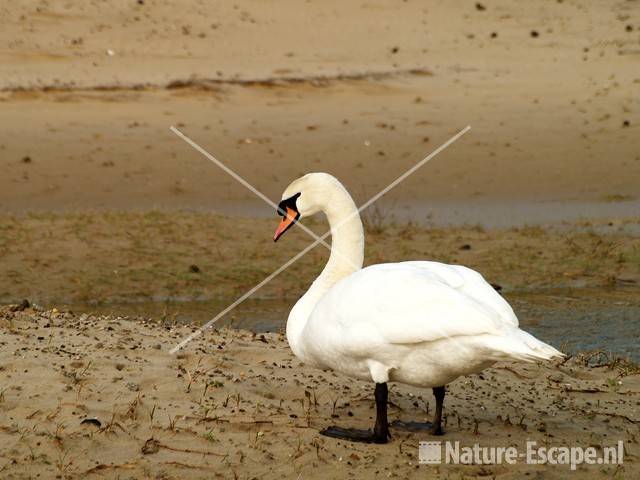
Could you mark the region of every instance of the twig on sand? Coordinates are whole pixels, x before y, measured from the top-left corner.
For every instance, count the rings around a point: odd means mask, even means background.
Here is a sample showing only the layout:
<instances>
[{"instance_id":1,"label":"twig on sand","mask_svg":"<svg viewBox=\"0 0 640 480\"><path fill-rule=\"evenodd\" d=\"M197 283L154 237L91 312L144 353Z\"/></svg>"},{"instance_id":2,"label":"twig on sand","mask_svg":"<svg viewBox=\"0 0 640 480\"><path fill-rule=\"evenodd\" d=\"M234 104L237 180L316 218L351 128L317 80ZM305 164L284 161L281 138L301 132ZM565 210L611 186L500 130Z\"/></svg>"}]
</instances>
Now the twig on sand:
<instances>
[{"instance_id":1,"label":"twig on sand","mask_svg":"<svg viewBox=\"0 0 640 480\"><path fill-rule=\"evenodd\" d=\"M215 416L214 417L204 416L184 416L183 419L188 420L195 420L199 423L212 422L233 424L240 425L248 425L271 424L275 423L271 420L262 420L254 419L256 420L235 421Z\"/></svg>"},{"instance_id":2,"label":"twig on sand","mask_svg":"<svg viewBox=\"0 0 640 480\"><path fill-rule=\"evenodd\" d=\"M633 419L626 415L617 413L612 413L596 411L590 411L584 413L599 415L614 417L623 419L631 423L636 424L640 424L640 419Z\"/></svg>"},{"instance_id":3,"label":"twig on sand","mask_svg":"<svg viewBox=\"0 0 640 480\"><path fill-rule=\"evenodd\" d=\"M167 462L160 462L164 465L170 465L179 467L183 468L198 469L207 469L211 468L210 466L206 465L199 465L187 464L182 462L174 461L169 461Z\"/></svg>"},{"instance_id":4,"label":"twig on sand","mask_svg":"<svg viewBox=\"0 0 640 480\"><path fill-rule=\"evenodd\" d=\"M28 419L32 419L42 411L40 409L36 409L30 414L25 417Z\"/></svg>"},{"instance_id":5,"label":"twig on sand","mask_svg":"<svg viewBox=\"0 0 640 480\"><path fill-rule=\"evenodd\" d=\"M596 387L580 388L574 388L566 385L556 386L549 384L547 388L551 389L560 390L564 392L579 393L611 393L607 390L600 389Z\"/></svg>"},{"instance_id":6,"label":"twig on sand","mask_svg":"<svg viewBox=\"0 0 640 480\"><path fill-rule=\"evenodd\" d=\"M201 455L207 455L216 456L224 458L228 458L228 454L225 454L211 451L190 449L183 449L170 446L162 443L152 437L152 438L147 439L141 450L143 454L150 454L155 453L162 448L173 451L187 453L193 453Z\"/></svg>"},{"instance_id":7,"label":"twig on sand","mask_svg":"<svg viewBox=\"0 0 640 480\"><path fill-rule=\"evenodd\" d=\"M499 367L493 367L494 369L501 370L505 370L510 372L520 379L529 380L533 379L534 378L523 375L519 372L512 368L507 366L501 366Z\"/></svg>"},{"instance_id":8,"label":"twig on sand","mask_svg":"<svg viewBox=\"0 0 640 480\"><path fill-rule=\"evenodd\" d=\"M181 452L186 453L193 453L203 455L209 455L221 457L225 458L229 454L225 454L216 452L202 450L188 449L182 449L169 446L165 444L159 444L159 447L173 451Z\"/></svg>"},{"instance_id":9,"label":"twig on sand","mask_svg":"<svg viewBox=\"0 0 640 480\"><path fill-rule=\"evenodd\" d=\"M98 471L109 469L132 469L140 466L136 463L132 462L128 462L123 464L114 464L110 465L104 464L98 464L84 472L85 477L87 474L94 473Z\"/></svg>"}]
</instances>

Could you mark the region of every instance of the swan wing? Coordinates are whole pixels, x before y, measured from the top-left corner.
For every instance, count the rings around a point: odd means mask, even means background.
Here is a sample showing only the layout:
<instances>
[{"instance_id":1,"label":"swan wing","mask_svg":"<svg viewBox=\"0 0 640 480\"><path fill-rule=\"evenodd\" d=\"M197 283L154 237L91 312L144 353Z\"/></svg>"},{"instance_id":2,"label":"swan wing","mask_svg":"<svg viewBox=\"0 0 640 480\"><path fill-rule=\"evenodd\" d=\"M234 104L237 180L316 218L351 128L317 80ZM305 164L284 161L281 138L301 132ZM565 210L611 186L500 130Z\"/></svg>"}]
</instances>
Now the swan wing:
<instances>
[{"instance_id":1,"label":"swan wing","mask_svg":"<svg viewBox=\"0 0 640 480\"><path fill-rule=\"evenodd\" d=\"M440 277L442 281L489 309L493 310L505 322L514 326L519 327L519 322L512 308L509 304L483 277L480 273L467 267L459 265L450 265L437 262L427 261L413 261L409 262L401 262L404 264L415 266Z\"/></svg>"},{"instance_id":2,"label":"swan wing","mask_svg":"<svg viewBox=\"0 0 640 480\"><path fill-rule=\"evenodd\" d=\"M465 287L469 280L478 281L473 276L464 271L441 264L432 265L428 262L408 262L376 265L363 269L336 283L317 304L307 325L307 332L318 342L323 342L319 337L330 333L334 342L339 338L351 349L360 343L365 350L377 344L408 344L435 341L445 338L489 334L500 334L506 325L511 325L513 320L504 318L483 297L477 298L469 293L482 289Z\"/></svg>"}]
</instances>

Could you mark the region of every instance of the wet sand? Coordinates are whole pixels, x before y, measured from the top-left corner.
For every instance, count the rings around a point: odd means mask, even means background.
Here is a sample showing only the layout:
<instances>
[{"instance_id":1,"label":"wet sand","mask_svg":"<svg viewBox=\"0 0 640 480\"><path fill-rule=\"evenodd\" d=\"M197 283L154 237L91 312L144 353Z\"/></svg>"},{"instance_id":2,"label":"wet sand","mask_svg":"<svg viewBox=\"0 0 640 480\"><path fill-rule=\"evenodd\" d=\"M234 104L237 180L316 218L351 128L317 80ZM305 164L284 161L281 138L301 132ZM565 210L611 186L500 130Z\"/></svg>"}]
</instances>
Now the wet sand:
<instances>
[{"instance_id":1,"label":"wet sand","mask_svg":"<svg viewBox=\"0 0 640 480\"><path fill-rule=\"evenodd\" d=\"M0 470L5 478L33 478L36 474L48 478L203 478L325 478L335 476L361 478L424 478L426 474L446 478L521 478L525 475L548 478L633 478L638 475L640 378L637 367L600 358L576 357L549 365L500 364L482 374L461 378L449 386L445 405L446 433L440 440L460 441L462 445L514 446L523 451L527 440L548 446L575 445L601 447L624 441L624 465L578 466L574 473L566 466L518 465L418 465L418 443L434 437L392 429L393 441L386 445L353 444L320 436L317 431L328 424L368 428L374 414L370 385L304 366L292 356L283 336L222 329L199 337L174 356L167 351L193 329L149 320L75 315L57 311L35 311L14 306L0 309L1 369L0 440L5 447L0 459ZM390 395L390 419L428 421L435 405L430 391L393 384Z\"/></svg>"}]
</instances>

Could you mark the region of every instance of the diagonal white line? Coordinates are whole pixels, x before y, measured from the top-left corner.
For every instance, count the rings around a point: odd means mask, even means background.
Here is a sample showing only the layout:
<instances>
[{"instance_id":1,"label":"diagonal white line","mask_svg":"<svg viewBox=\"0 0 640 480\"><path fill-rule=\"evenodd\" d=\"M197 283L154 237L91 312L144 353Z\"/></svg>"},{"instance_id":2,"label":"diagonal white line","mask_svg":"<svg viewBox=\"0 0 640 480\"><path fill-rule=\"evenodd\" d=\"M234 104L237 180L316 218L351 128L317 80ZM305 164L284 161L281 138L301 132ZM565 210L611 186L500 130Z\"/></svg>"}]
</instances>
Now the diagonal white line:
<instances>
[{"instance_id":1,"label":"diagonal white line","mask_svg":"<svg viewBox=\"0 0 640 480\"><path fill-rule=\"evenodd\" d=\"M189 137L182 133L180 130L171 125L170 130L203 155L252 192L268 204L278 211L278 206L265 195L230 168L224 164L208 152ZM299 222L294 223L315 239L317 240L320 238L314 232L304 225ZM344 256L339 252L337 252L341 257L355 268L360 268L349 259ZM320 243L330 251L331 251L331 246L322 239ZM295 219L287 214L287 218L294 222Z\"/></svg>"},{"instance_id":2,"label":"diagonal white line","mask_svg":"<svg viewBox=\"0 0 640 480\"><path fill-rule=\"evenodd\" d=\"M421 167L460 138L470 130L472 126L467 126L439 147L426 157L411 168L366 202L358 209L358 214L380 198Z\"/></svg>"},{"instance_id":3,"label":"diagonal white line","mask_svg":"<svg viewBox=\"0 0 640 480\"><path fill-rule=\"evenodd\" d=\"M208 328L217 321L263 286L274 278L309 251L318 245L319 241L318 239L297 254L251 289L240 297L200 328L188 336L171 350L170 353L172 354L179 350L192 340L201 334L204 329Z\"/></svg>"},{"instance_id":4,"label":"diagonal white line","mask_svg":"<svg viewBox=\"0 0 640 480\"><path fill-rule=\"evenodd\" d=\"M467 126L443 144L422 160L409 169L386 187L363 204L354 212L343 220L334 228L337 229L356 215L360 214L365 209L380 198L429 161L457 140L471 129L471 127ZM332 232L330 230L320 237L320 239L324 239Z\"/></svg>"},{"instance_id":5,"label":"diagonal white line","mask_svg":"<svg viewBox=\"0 0 640 480\"><path fill-rule=\"evenodd\" d=\"M274 278L283 271L330 235L331 231L329 230L319 237L316 236L316 240L293 257L246 293L239 298L217 315L199 328L169 351L173 354L182 348L188 343L195 338L243 301ZM469 131L471 127L467 126L452 137L431 153L400 176L386 187L363 204L353 213L341 221L335 228L337 229L354 216L360 213L369 206L400 183L409 176ZM227 171L226 166L223 170Z\"/></svg>"}]
</instances>

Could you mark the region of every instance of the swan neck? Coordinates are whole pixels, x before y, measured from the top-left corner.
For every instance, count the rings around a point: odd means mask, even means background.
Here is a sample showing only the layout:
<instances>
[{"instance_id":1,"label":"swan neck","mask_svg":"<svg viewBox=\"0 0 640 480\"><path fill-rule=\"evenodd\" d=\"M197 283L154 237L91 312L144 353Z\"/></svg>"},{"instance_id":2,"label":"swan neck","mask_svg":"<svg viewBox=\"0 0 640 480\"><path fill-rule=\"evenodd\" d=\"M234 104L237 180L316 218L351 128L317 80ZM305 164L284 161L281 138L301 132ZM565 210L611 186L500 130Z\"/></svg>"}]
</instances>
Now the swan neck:
<instances>
[{"instance_id":1,"label":"swan neck","mask_svg":"<svg viewBox=\"0 0 640 480\"><path fill-rule=\"evenodd\" d=\"M331 254L322 272L296 304L290 313L287 325L287 338L294 353L300 358L304 358L304 348L300 339L303 329L316 305L332 286L342 279L362 268L364 256L364 236L362 223L357 209L351 197L342 187L338 192L332 192L330 204L322 210L325 214L329 223L331 232Z\"/></svg>"},{"instance_id":2,"label":"swan neck","mask_svg":"<svg viewBox=\"0 0 640 480\"><path fill-rule=\"evenodd\" d=\"M318 278L327 283L327 289L341 279L362 268L364 255L364 237L362 224L358 211L353 201L349 196L349 204L336 206L325 211L331 230L331 253L327 264Z\"/></svg>"}]
</instances>

